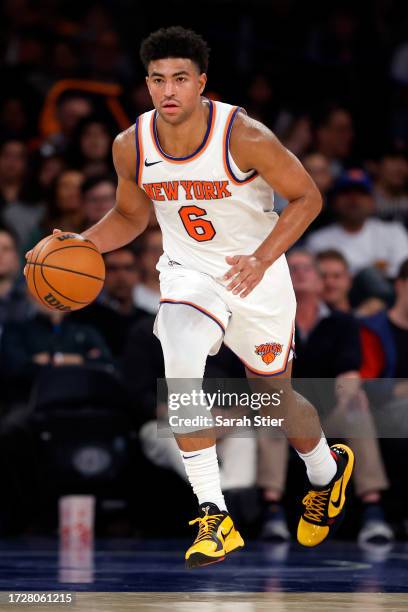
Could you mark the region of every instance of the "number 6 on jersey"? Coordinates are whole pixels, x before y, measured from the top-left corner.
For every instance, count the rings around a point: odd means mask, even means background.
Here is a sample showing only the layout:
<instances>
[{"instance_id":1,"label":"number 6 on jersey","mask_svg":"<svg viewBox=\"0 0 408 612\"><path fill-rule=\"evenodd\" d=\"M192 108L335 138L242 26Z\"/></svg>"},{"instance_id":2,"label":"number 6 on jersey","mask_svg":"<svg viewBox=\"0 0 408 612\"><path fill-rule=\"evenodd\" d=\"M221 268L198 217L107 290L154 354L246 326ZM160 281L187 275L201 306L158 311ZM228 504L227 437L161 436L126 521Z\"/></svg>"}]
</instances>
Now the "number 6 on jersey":
<instances>
[{"instance_id":1,"label":"number 6 on jersey","mask_svg":"<svg viewBox=\"0 0 408 612\"><path fill-rule=\"evenodd\" d=\"M185 228L188 234L197 241L202 242L212 240L216 233L213 224L208 220L202 218L207 214L207 210L194 205L189 206L184 206L180 208L178 212Z\"/></svg>"}]
</instances>

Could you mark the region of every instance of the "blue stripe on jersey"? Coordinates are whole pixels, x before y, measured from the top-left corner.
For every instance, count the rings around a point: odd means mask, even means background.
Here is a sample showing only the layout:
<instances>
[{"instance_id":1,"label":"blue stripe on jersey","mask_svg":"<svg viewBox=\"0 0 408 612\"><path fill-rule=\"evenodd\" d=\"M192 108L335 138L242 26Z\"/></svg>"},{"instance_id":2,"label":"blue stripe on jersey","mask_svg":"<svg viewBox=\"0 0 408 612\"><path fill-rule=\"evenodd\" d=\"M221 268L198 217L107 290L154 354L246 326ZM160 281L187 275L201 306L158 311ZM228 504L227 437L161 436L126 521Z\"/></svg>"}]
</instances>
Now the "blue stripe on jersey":
<instances>
[{"instance_id":1,"label":"blue stripe on jersey","mask_svg":"<svg viewBox=\"0 0 408 612\"><path fill-rule=\"evenodd\" d=\"M139 123L139 116L138 116L135 123L135 135L136 157L136 182L138 183L140 167L141 162L140 157L140 149L138 133Z\"/></svg>"},{"instance_id":2,"label":"blue stripe on jersey","mask_svg":"<svg viewBox=\"0 0 408 612\"><path fill-rule=\"evenodd\" d=\"M209 115L207 127L205 135L203 140L199 147L191 154L187 156L183 157L177 157L171 156L165 153L161 146L158 138L157 127L157 118L158 114L155 110L153 125L154 136L156 144L162 155L167 158L178 161L185 161L197 155L205 146L209 137L211 129L213 117L213 102L209 99Z\"/></svg>"},{"instance_id":3,"label":"blue stripe on jersey","mask_svg":"<svg viewBox=\"0 0 408 612\"><path fill-rule=\"evenodd\" d=\"M235 119L238 112L243 109L238 106L232 115L230 122L228 126L225 147L226 145L225 157L229 172L235 180L239 183L245 183L253 177L258 174L255 169L249 176L244 179L240 179L236 177L231 167L229 157L229 150L230 138L233 125Z\"/></svg>"}]
</instances>

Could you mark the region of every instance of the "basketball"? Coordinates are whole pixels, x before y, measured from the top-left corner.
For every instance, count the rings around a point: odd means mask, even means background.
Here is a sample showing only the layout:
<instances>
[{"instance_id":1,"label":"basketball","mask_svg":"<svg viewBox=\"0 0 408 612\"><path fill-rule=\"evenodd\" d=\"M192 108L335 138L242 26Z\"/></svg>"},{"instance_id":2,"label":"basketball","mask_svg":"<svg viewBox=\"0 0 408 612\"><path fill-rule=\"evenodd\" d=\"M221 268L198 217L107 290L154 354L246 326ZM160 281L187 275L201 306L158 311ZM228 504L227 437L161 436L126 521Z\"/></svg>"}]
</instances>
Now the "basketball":
<instances>
[{"instance_id":1,"label":"basketball","mask_svg":"<svg viewBox=\"0 0 408 612\"><path fill-rule=\"evenodd\" d=\"M27 262L26 271L26 279L30 292L36 300L49 309L67 312L83 308L89 304L95 299L102 289L105 277L105 266L102 256L94 244L90 241L77 234L62 232L42 239L33 249Z\"/></svg>"}]
</instances>

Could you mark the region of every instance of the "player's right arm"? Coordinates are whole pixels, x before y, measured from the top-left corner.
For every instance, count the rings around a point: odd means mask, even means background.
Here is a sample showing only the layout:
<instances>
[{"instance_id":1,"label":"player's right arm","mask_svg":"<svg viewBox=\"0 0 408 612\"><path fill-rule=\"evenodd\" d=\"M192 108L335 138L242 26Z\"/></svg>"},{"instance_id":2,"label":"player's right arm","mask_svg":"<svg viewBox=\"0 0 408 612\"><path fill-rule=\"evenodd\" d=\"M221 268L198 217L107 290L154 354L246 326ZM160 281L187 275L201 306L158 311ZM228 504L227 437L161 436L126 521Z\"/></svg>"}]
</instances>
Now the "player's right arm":
<instances>
[{"instance_id":1,"label":"player's right arm","mask_svg":"<svg viewBox=\"0 0 408 612\"><path fill-rule=\"evenodd\" d=\"M118 135L113 144L113 159L118 178L118 183L116 195L116 204L99 222L81 234L93 242L101 253L112 251L131 242L145 230L148 224L151 210L151 202L143 190L137 186L135 174L136 170L136 152L134 136L134 126Z\"/></svg>"}]
</instances>

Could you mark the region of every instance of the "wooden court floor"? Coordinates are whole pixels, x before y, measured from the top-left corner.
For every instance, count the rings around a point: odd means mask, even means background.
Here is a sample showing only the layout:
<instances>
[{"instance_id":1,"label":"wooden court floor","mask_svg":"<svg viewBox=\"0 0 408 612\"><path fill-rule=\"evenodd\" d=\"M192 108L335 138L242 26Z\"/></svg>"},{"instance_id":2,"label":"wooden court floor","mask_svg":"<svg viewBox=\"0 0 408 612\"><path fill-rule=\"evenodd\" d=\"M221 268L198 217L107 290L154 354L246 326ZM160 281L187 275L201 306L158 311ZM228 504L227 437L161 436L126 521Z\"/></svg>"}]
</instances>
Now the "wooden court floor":
<instances>
[{"instance_id":1,"label":"wooden court floor","mask_svg":"<svg viewBox=\"0 0 408 612\"><path fill-rule=\"evenodd\" d=\"M275 545L249 541L245 550L222 563L192 571L185 569L183 552L188 542L153 540L100 540L93 549L76 550L74 556L59 548L57 539L26 538L21 540L0 540L0 612L26 608L39 612L64 610L76 612L255 612L267 610L271 612L408 612L408 542L397 542L386 548L362 549L352 542L332 541L317 549L305 550L294 542ZM75 594L74 604L18 605L7 603L7 592L48 593L56 591Z\"/></svg>"},{"instance_id":2,"label":"wooden court floor","mask_svg":"<svg viewBox=\"0 0 408 612\"><path fill-rule=\"evenodd\" d=\"M384 611L395 612L408 612L408 594L382 593L173 593L150 593L77 593L75 604L68 606L37 606L31 608L39 612L46 612L66 609L75 612L215 612L259 612L263 611L278 612L376 612ZM0 611L9 612L13 606L0 604Z\"/></svg>"}]
</instances>

